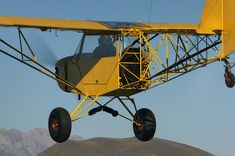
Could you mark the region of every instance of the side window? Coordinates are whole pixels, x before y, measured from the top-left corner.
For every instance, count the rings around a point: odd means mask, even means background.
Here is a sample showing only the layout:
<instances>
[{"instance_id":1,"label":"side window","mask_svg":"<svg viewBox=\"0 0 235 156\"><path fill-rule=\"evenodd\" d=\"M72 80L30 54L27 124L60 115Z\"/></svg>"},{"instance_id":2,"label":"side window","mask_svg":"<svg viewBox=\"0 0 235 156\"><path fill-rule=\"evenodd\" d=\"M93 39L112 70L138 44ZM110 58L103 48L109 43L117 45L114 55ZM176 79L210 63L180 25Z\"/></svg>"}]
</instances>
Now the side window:
<instances>
[{"instance_id":1,"label":"side window","mask_svg":"<svg viewBox=\"0 0 235 156\"><path fill-rule=\"evenodd\" d=\"M82 53L86 53L90 54L93 53L94 49L98 46L98 42L99 36L93 35L85 35L85 36L82 49Z\"/></svg>"},{"instance_id":2,"label":"side window","mask_svg":"<svg viewBox=\"0 0 235 156\"><path fill-rule=\"evenodd\" d=\"M97 42L98 40L98 45L93 51L93 56L96 57L108 57L115 56L116 52L116 48L115 45L116 41L114 40L115 38L113 36L109 35L101 35L101 37L100 35L98 39Z\"/></svg>"},{"instance_id":3,"label":"side window","mask_svg":"<svg viewBox=\"0 0 235 156\"><path fill-rule=\"evenodd\" d=\"M108 57L115 56L116 54L116 37L113 35L85 35L84 38L83 43L81 47L81 55L85 56L94 57L92 58Z\"/></svg>"}]
</instances>

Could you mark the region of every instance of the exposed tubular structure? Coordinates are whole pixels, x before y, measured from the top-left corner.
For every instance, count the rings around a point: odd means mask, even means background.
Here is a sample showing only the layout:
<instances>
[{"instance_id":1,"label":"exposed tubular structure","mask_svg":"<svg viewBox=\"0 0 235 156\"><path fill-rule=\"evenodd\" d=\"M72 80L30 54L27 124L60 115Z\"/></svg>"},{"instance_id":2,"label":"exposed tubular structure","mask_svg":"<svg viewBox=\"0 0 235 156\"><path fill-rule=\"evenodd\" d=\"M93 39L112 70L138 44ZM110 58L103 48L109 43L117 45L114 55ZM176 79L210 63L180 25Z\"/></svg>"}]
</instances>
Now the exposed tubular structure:
<instances>
[{"instance_id":1,"label":"exposed tubular structure","mask_svg":"<svg viewBox=\"0 0 235 156\"><path fill-rule=\"evenodd\" d=\"M137 108L133 98L128 97L113 97L109 100L103 104L102 105L99 101L98 103L99 96L91 97L85 96L81 101L76 107L72 113L70 114L72 122L73 122L87 116L91 116L96 114L97 113L102 111L110 114L114 117L116 117L118 116L130 121L131 122L137 124L135 125L140 125L142 124L134 120L134 114L124 101L128 101L132 104L133 104L135 114L137 112ZM126 111L130 114L131 118L121 114L116 110L113 109L107 106L116 99L122 104ZM96 104L99 106L89 110L87 113L82 113L85 111L94 104ZM89 102L87 103L89 104L84 104L89 100L91 101Z\"/></svg>"},{"instance_id":2,"label":"exposed tubular structure","mask_svg":"<svg viewBox=\"0 0 235 156\"><path fill-rule=\"evenodd\" d=\"M187 73L211 63L217 61L221 61L220 55L221 49L221 39L220 34L214 35L185 34L169 33L151 35L140 32L136 33L135 38L130 44L124 51L120 53L121 57L119 64L120 64L121 82L121 88L128 89L132 89L141 88L144 90L152 88L160 85ZM123 34L128 37L129 34L133 34L133 32L127 32Z\"/></svg>"}]
</instances>

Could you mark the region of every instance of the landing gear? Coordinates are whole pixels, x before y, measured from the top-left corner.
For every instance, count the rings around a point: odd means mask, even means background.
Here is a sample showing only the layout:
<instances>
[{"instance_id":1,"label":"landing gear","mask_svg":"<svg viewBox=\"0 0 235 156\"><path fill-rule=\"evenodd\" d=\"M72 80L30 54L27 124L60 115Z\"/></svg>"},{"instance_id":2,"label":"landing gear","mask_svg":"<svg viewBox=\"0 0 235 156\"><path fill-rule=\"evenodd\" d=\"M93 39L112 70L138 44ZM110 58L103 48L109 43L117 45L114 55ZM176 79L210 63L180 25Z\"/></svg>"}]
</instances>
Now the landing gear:
<instances>
[{"instance_id":1,"label":"landing gear","mask_svg":"<svg viewBox=\"0 0 235 156\"><path fill-rule=\"evenodd\" d=\"M69 137L71 133L71 119L69 113L63 108L55 108L51 113L49 117L49 119L48 123L49 131L51 138L55 141L60 143L66 141Z\"/></svg>"},{"instance_id":2,"label":"landing gear","mask_svg":"<svg viewBox=\"0 0 235 156\"><path fill-rule=\"evenodd\" d=\"M235 77L233 73L231 72L225 72L224 76L225 78L225 83L228 88L233 88L235 84Z\"/></svg>"},{"instance_id":3,"label":"landing gear","mask_svg":"<svg viewBox=\"0 0 235 156\"><path fill-rule=\"evenodd\" d=\"M137 111L134 117L134 121L133 126L134 133L137 139L139 139L141 141L148 141L152 139L155 133L156 127L156 120L154 115L152 111L148 109L144 108Z\"/></svg>"},{"instance_id":4,"label":"landing gear","mask_svg":"<svg viewBox=\"0 0 235 156\"><path fill-rule=\"evenodd\" d=\"M223 60L225 64L225 72L224 76L225 80L225 83L228 88L233 88L235 84L235 77L233 73L232 72L232 68L233 68L235 64L232 64L228 61L230 60L225 59Z\"/></svg>"},{"instance_id":5,"label":"landing gear","mask_svg":"<svg viewBox=\"0 0 235 156\"><path fill-rule=\"evenodd\" d=\"M139 110L138 111L136 105L133 99L127 96L128 97L114 97L108 101L106 103L102 104L97 101L98 100L98 96L94 98L86 96L77 106L70 115L64 108L55 108L51 113L49 117L48 128L49 126L49 132L52 139L57 142L62 143L60 142L65 142L69 137L71 133L71 126L72 122L79 120L84 117L89 116L95 115L97 113L102 111L110 114L114 117L121 117L129 121L133 124L133 130L136 137L138 139L141 141L148 141L152 139L155 133L156 127L156 120L154 115L152 111L148 109L144 108ZM126 116L121 114L116 110L113 109L113 108L106 106L112 101L116 99L119 100L119 101L127 111L131 117ZM129 101L129 104L133 104L134 109L136 113L134 114L130 108L123 102L125 101ZM87 108L94 104L95 103L99 105L99 106L94 108L90 110L86 113ZM88 98L92 99L86 106L82 107L85 102Z\"/></svg>"}]
</instances>

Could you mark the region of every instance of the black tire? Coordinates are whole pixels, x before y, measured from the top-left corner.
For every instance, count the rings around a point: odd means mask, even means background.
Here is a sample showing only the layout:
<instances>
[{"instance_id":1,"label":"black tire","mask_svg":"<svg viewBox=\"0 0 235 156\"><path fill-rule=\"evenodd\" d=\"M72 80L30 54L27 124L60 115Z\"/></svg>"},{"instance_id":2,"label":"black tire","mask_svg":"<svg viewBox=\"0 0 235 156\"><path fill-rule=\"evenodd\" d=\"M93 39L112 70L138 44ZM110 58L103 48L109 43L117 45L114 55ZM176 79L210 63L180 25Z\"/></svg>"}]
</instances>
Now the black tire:
<instances>
[{"instance_id":1,"label":"black tire","mask_svg":"<svg viewBox=\"0 0 235 156\"><path fill-rule=\"evenodd\" d=\"M225 78L225 83L228 88L233 88L235 84L235 77L233 73L229 72L225 72L224 76Z\"/></svg>"},{"instance_id":2,"label":"black tire","mask_svg":"<svg viewBox=\"0 0 235 156\"><path fill-rule=\"evenodd\" d=\"M134 133L137 139L141 141L148 141L152 139L155 133L156 129L156 120L154 115L152 111L148 109L144 108L139 110L138 110L135 115L134 120L135 121L138 123L142 124L140 125L136 125L138 124L133 123L133 127Z\"/></svg>"},{"instance_id":3,"label":"black tire","mask_svg":"<svg viewBox=\"0 0 235 156\"><path fill-rule=\"evenodd\" d=\"M59 143L65 142L70 136L71 132L71 121L70 114L63 108L58 107L60 108L55 108L50 114L48 124L49 131L51 138L55 141Z\"/></svg>"}]
</instances>

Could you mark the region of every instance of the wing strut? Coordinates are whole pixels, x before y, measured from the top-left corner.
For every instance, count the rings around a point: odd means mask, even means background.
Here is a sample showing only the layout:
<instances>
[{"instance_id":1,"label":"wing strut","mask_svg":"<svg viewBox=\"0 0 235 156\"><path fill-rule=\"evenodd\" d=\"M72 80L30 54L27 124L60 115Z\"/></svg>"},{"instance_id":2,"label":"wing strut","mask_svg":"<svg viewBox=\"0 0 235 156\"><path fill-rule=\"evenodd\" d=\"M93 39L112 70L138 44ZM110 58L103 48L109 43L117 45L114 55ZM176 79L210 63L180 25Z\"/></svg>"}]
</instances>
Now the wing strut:
<instances>
[{"instance_id":1,"label":"wing strut","mask_svg":"<svg viewBox=\"0 0 235 156\"><path fill-rule=\"evenodd\" d=\"M20 44L20 50L19 50L13 46L2 39L0 39L0 43L1 43L6 47L13 51L18 54L20 54L21 58L18 58L16 54L10 54L12 53L2 49L0 49L0 51L1 53L6 55L14 59L19 62L24 64L41 73L69 87L70 87L75 90L80 94L83 94L78 88L68 81L59 75L56 74L52 71L38 62L36 58L36 56L28 43L21 30L19 29L18 29ZM25 41L27 46L29 49L32 56L32 57L23 52L22 43L22 37L24 42ZM24 59L25 57L26 59L26 60Z\"/></svg>"}]
</instances>

